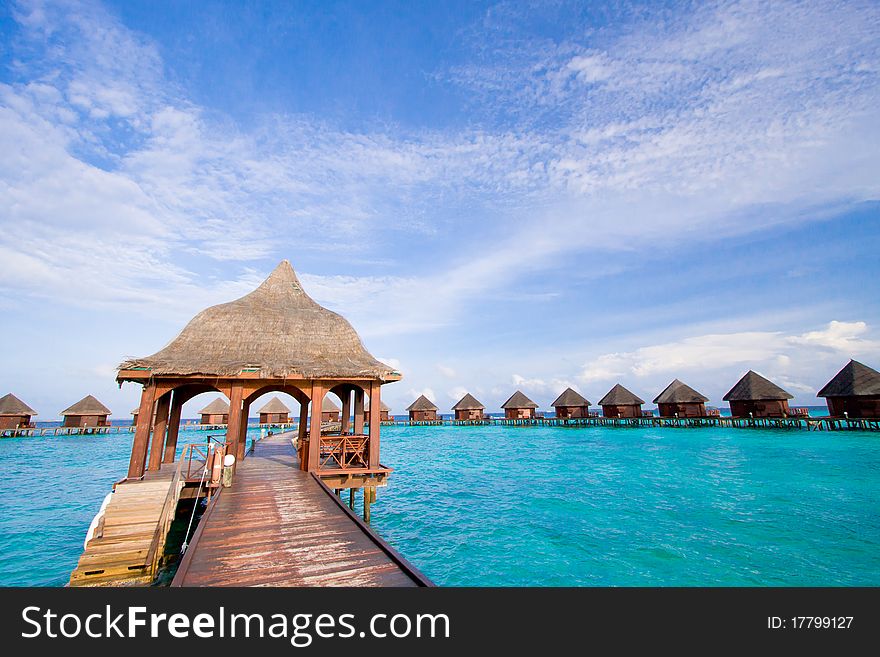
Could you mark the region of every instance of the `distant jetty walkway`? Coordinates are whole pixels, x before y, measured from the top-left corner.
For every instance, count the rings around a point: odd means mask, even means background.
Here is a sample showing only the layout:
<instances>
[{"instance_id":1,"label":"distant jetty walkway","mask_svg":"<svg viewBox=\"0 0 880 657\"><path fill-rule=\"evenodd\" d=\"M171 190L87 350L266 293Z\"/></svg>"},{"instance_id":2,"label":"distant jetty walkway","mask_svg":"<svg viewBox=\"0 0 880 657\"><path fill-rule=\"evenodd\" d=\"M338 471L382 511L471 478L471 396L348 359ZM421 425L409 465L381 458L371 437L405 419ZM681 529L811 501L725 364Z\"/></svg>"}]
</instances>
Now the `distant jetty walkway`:
<instances>
[{"instance_id":1,"label":"distant jetty walkway","mask_svg":"<svg viewBox=\"0 0 880 657\"><path fill-rule=\"evenodd\" d=\"M431 583L359 520L317 477L301 469L291 442L292 433L272 436L257 442L253 453L238 466L235 476L235 484L214 498L201 520L171 586L425 586Z\"/></svg>"}]
</instances>

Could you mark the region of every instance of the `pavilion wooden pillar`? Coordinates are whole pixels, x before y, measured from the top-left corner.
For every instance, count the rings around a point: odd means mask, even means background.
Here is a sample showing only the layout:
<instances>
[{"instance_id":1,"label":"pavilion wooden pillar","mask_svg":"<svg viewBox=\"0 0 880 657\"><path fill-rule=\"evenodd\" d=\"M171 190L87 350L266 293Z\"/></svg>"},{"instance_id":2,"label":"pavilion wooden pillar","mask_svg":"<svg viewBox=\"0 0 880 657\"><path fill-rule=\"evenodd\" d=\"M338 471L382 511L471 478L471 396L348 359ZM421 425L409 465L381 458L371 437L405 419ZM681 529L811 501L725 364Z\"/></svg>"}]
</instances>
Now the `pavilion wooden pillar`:
<instances>
[{"instance_id":1,"label":"pavilion wooden pillar","mask_svg":"<svg viewBox=\"0 0 880 657\"><path fill-rule=\"evenodd\" d=\"M243 388L241 383L233 383L231 388L230 397L229 414L228 418L226 439L227 449L227 454L235 454L237 462L239 459L238 452L238 444L240 437L240 432L242 416L242 406Z\"/></svg>"},{"instance_id":2,"label":"pavilion wooden pillar","mask_svg":"<svg viewBox=\"0 0 880 657\"><path fill-rule=\"evenodd\" d=\"M135 433L127 478L139 478L143 476L145 467L152 420L152 415L156 390L156 384L151 382L144 385L139 410L139 419L147 418L138 422Z\"/></svg>"},{"instance_id":3,"label":"pavilion wooden pillar","mask_svg":"<svg viewBox=\"0 0 880 657\"><path fill-rule=\"evenodd\" d=\"M173 393L167 436L164 453L163 463L173 463L175 459L177 446L182 408L184 401L182 396L177 391Z\"/></svg>"},{"instance_id":4,"label":"pavilion wooden pillar","mask_svg":"<svg viewBox=\"0 0 880 657\"><path fill-rule=\"evenodd\" d=\"M364 398L365 394L364 389L359 386L355 388L354 397L354 434L363 434L364 430Z\"/></svg>"},{"instance_id":5,"label":"pavilion wooden pillar","mask_svg":"<svg viewBox=\"0 0 880 657\"><path fill-rule=\"evenodd\" d=\"M321 427L322 405L325 393L322 381L316 381L312 383L311 406L311 412L309 436L309 445L307 465L307 471L313 471L317 470L320 459Z\"/></svg>"},{"instance_id":6,"label":"pavilion wooden pillar","mask_svg":"<svg viewBox=\"0 0 880 657\"><path fill-rule=\"evenodd\" d=\"M166 431L168 424L172 393L170 391L164 394L158 399L155 424L153 428L153 432L149 456L148 470L153 471L159 471L162 462Z\"/></svg>"},{"instance_id":7,"label":"pavilion wooden pillar","mask_svg":"<svg viewBox=\"0 0 880 657\"><path fill-rule=\"evenodd\" d=\"M244 459L247 451L246 447L249 411L250 405L250 401L244 401L242 405L241 418L241 424L239 430L238 444L236 454L236 458L239 462Z\"/></svg>"},{"instance_id":8,"label":"pavilion wooden pillar","mask_svg":"<svg viewBox=\"0 0 880 657\"><path fill-rule=\"evenodd\" d=\"M373 381L370 385L369 437L369 468L375 468L379 466L380 444L380 420L381 404L380 397L381 381Z\"/></svg>"},{"instance_id":9,"label":"pavilion wooden pillar","mask_svg":"<svg viewBox=\"0 0 880 657\"><path fill-rule=\"evenodd\" d=\"M300 411L298 429L298 445L300 453L300 465L302 470L307 470L307 462L308 456L302 448L305 444L308 425L309 399L302 399L300 402Z\"/></svg>"},{"instance_id":10,"label":"pavilion wooden pillar","mask_svg":"<svg viewBox=\"0 0 880 657\"><path fill-rule=\"evenodd\" d=\"M345 434L349 433L350 426L351 404L351 389L346 389L345 393L341 395L342 399L341 433Z\"/></svg>"}]
</instances>

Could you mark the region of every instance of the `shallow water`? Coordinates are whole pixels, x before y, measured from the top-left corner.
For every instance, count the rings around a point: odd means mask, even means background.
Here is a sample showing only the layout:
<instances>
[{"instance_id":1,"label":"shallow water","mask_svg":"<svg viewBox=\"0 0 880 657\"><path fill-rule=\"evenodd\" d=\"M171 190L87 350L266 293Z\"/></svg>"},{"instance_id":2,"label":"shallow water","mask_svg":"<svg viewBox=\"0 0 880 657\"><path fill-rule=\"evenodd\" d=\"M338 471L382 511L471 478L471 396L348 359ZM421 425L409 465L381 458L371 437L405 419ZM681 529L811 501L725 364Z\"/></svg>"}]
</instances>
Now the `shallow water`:
<instances>
[{"instance_id":1,"label":"shallow water","mask_svg":"<svg viewBox=\"0 0 880 657\"><path fill-rule=\"evenodd\" d=\"M802 430L516 427L392 427L382 427L382 461L396 469L373 508L373 528L440 585L880 585L880 435L854 432L807 432ZM112 483L126 474L132 434L0 439L0 586L64 585L80 554L85 531ZM206 432L182 432L180 443L205 441Z\"/></svg>"}]
</instances>

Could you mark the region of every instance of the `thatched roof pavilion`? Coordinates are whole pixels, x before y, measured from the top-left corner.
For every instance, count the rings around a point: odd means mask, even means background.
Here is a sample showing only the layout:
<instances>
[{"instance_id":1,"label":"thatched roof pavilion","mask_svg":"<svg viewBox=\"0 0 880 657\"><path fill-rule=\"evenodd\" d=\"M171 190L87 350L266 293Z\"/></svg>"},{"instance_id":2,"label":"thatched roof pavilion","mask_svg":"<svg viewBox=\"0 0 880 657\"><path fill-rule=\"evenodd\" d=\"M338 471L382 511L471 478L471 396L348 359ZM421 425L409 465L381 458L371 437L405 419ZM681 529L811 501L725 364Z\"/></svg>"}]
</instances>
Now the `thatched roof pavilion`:
<instances>
[{"instance_id":1,"label":"thatched roof pavilion","mask_svg":"<svg viewBox=\"0 0 880 657\"><path fill-rule=\"evenodd\" d=\"M750 369L722 399L730 402L731 416L736 417L786 417L790 411L788 401L794 397L774 383Z\"/></svg>"},{"instance_id":2,"label":"thatched roof pavilion","mask_svg":"<svg viewBox=\"0 0 880 657\"><path fill-rule=\"evenodd\" d=\"M614 418L636 418L642 416L642 412L641 405L645 403L643 399L640 398L620 384L616 384L599 402L603 410L603 416Z\"/></svg>"},{"instance_id":3,"label":"thatched roof pavilion","mask_svg":"<svg viewBox=\"0 0 880 657\"><path fill-rule=\"evenodd\" d=\"M0 399L0 430L5 430L31 427L31 418L38 413L10 392Z\"/></svg>"},{"instance_id":4,"label":"thatched roof pavilion","mask_svg":"<svg viewBox=\"0 0 880 657\"><path fill-rule=\"evenodd\" d=\"M340 420L340 415L341 409L329 397L325 397L322 404L322 421L329 421L336 422Z\"/></svg>"},{"instance_id":5,"label":"thatched roof pavilion","mask_svg":"<svg viewBox=\"0 0 880 657\"><path fill-rule=\"evenodd\" d=\"M466 393L452 408L455 420L482 420L484 415L485 406L480 402L470 393Z\"/></svg>"},{"instance_id":6,"label":"thatched roof pavilion","mask_svg":"<svg viewBox=\"0 0 880 657\"><path fill-rule=\"evenodd\" d=\"M422 393L407 409L410 421L433 421L437 420L437 415L438 407Z\"/></svg>"},{"instance_id":7,"label":"thatched roof pavilion","mask_svg":"<svg viewBox=\"0 0 880 657\"><path fill-rule=\"evenodd\" d=\"M527 419L535 417L538 404L534 402L518 389L508 400L503 403L501 407L505 412L505 419Z\"/></svg>"},{"instance_id":8,"label":"thatched roof pavilion","mask_svg":"<svg viewBox=\"0 0 880 657\"><path fill-rule=\"evenodd\" d=\"M92 427L109 426L107 418L112 412L92 395L88 395L60 413L64 419L62 425L64 427Z\"/></svg>"},{"instance_id":9,"label":"thatched roof pavilion","mask_svg":"<svg viewBox=\"0 0 880 657\"><path fill-rule=\"evenodd\" d=\"M290 410L278 397L273 397L258 410L260 424L281 424L288 423Z\"/></svg>"},{"instance_id":10,"label":"thatched roof pavilion","mask_svg":"<svg viewBox=\"0 0 880 657\"><path fill-rule=\"evenodd\" d=\"M590 402L578 392L569 387L558 396L551 405L555 408L556 417L564 419L573 418L589 417L589 410Z\"/></svg>"},{"instance_id":11,"label":"thatched roof pavilion","mask_svg":"<svg viewBox=\"0 0 880 657\"><path fill-rule=\"evenodd\" d=\"M206 406L199 411L201 418L201 424L206 425L221 425L228 424L229 413L230 405L221 398L216 398Z\"/></svg>"},{"instance_id":12,"label":"thatched roof pavilion","mask_svg":"<svg viewBox=\"0 0 880 657\"><path fill-rule=\"evenodd\" d=\"M336 476L328 460L320 466L320 413L309 413L310 403L321 409L325 394L331 390L343 400L343 415L348 415L354 395L355 435L363 433L363 401L365 393L379 401L381 385L401 379L401 374L368 353L351 324L340 315L321 306L307 295L289 262L284 260L256 290L234 301L213 306L197 314L169 344L150 356L128 359L120 365L117 380L143 384L141 410L155 408L158 414L151 442L149 428L139 426L134 441L129 477L141 477L149 454L149 469L158 469L162 462L174 461L181 406L195 395L210 391L222 392L230 401L227 441L239 461L245 457L245 433L250 402L268 392L277 391L289 393L301 404L300 430L301 464L304 470L324 470L328 477ZM389 469L379 466L379 422L374 422L368 436L363 436L367 464L344 459L349 480L358 482L366 476L385 477ZM349 428L343 419L343 432Z\"/></svg>"},{"instance_id":13,"label":"thatched roof pavilion","mask_svg":"<svg viewBox=\"0 0 880 657\"><path fill-rule=\"evenodd\" d=\"M816 396L826 398L830 416L837 417L866 418L880 418L880 372L855 360L850 360L819 392Z\"/></svg>"},{"instance_id":14,"label":"thatched roof pavilion","mask_svg":"<svg viewBox=\"0 0 880 657\"><path fill-rule=\"evenodd\" d=\"M706 412L705 404L709 399L678 379L674 379L653 401L658 407L660 417L706 417Z\"/></svg>"}]
</instances>

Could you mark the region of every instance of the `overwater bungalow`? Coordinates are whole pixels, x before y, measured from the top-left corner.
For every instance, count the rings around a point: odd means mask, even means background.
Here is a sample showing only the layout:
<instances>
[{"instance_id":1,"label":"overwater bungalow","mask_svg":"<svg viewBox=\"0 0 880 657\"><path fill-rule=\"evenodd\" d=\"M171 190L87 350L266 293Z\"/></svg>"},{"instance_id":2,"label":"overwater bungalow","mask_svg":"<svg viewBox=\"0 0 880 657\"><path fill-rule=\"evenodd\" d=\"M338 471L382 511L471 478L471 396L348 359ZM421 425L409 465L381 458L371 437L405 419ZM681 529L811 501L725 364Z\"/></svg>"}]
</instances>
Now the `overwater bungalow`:
<instances>
[{"instance_id":1,"label":"overwater bungalow","mask_svg":"<svg viewBox=\"0 0 880 657\"><path fill-rule=\"evenodd\" d=\"M552 404L555 410L556 417L561 419L580 418L589 417L589 410L590 402L579 393L571 388L567 388L564 392L562 392Z\"/></svg>"},{"instance_id":2,"label":"overwater bungalow","mask_svg":"<svg viewBox=\"0 0 880 657\"><path fill-rule=\"evenodd\" d=\"M611 418L637 418L642 416L642 410L641 405L645 403L643 399L640 398L620 384L616 384L598 403L602 408L603 416Z\"/></svg>"},{"instance_id":3,"label":"overwater bungalow","mask_svg":"<svg viewBox=\"0 0 880 657\"><path fill-rule=\"evenodd\" d=\"M278 397L273 397L271 400L258 410L260 424L284 424L289 423L289 416L290 410Z\"/></svg>"},{"instance_id":4,"label":"overwater bungalow","mask_svg":"<svg viewBox=\"0 0 880 657\"><path fill-rule=\"evenodd\" d=\"M455 420L482 420L484 415L485 406L469 393L466 393L452 408Z\"/></svg>"},{"instance_id":5,"label":"overwater bungalow","mask_svg":"<svg viewBox=\"0 0 880 657\"><path fill-rule=\"evenodd\" d=\"M325 397L322 403L322 416L321 418L323 422L339 422L341 410L329 397Z\"/></svg>"},{"instance_id":6,"label":"overwater bungalow","mask_svg":"<svg viewBox=\"0 0 880 657\"><path fill-rule=\"evenodd\" d=\"M706 417L707 413L705 404L709 399L678 379L674 379L653 401L658 407L660 417Z\"/></svg>"},{"instance_id":7,"label":"overwater bungalow","mask_svg":"<svg viewBox=\"0 0 880 657\"><path fill-rule=\"evenodd\" d=\"M205 425L227 425L229 421L229 404L221 398L218 397L198 412L201 416L200 424Z\"/></svg>"},{"instance_id":8,"label":"overwater bungalow","mask_svg":"<svg viewBox=\"0 0 880 657\"><path fill-rule=\"evenodd\" d=\"M505 419L528 419L535 418L538 405L518 390L501 406L505 413Z\"/></svg>"},{"instance_id":9,"label":"overwater bungalow","mask_svg":"<svg viewBox=\"0 0 880 657\"><path fill-rule=\"evenodd\" d=\"M385 422L390 421L390 412L391 410L389 406L383 402L380 402L380 422ZM364 409L363 416L363 420L365 423L369 423L369 419L370 409L368 403Z\"/></svg>"},{"instance_id":10,"label":"overwater bungalow","mask_svg":"<svg viewBox=\"0 0 880 657\"><path fill-rule=\"evenodd\" d=\"M60 413L63 418L62 427L98 427L111 426L107 418L111 415L111 411L92 395L88 395Z\"/></svg>"},{"instance_id":11,"label":"overwater bungalow","mask_svg":"<svg viewBox=\"0 0 880 657\"><path fill-rule=\"evenodd\" d=\"M792 395L764 377L750 369L722 399L730 403L731 415L735 417L787 417L790 413L788 400L793 398Z\"/></svg>"},{"instance_id":12,"label":"overwater bungalow","mask_svg":"<svg viewBox=\"0 0 880 657\"><path fill-rule=\"evenodd\" d=\"M11 392L0 398L0 430L13 430L21 428L33 428L31 421L32 416L37 415L37 412L19 399Z\"/></svg>"},{"instance_id":13,"label":"overwater bungalow","mask_svg":"<svg viewBox=\"0 0 880 657\"><path fill-rule=\"evenodd\" d=\"M437 421L437 415L438 407L424 395L420 395L407 409L410 421Z\"/></svg>"},{"instance_id":14,"label":"overwater bungalow","mask_svg":"<svg viewBox=\"0 0 880 657\"><path fill-rule=\"evenodd\" d=\"M851 359L819 392L816 396L826 398L829 415L835 417L862 418L880 418L880 372L857 361Z\"/></svg>"}]
</instances>

